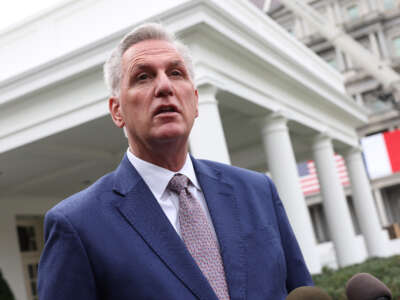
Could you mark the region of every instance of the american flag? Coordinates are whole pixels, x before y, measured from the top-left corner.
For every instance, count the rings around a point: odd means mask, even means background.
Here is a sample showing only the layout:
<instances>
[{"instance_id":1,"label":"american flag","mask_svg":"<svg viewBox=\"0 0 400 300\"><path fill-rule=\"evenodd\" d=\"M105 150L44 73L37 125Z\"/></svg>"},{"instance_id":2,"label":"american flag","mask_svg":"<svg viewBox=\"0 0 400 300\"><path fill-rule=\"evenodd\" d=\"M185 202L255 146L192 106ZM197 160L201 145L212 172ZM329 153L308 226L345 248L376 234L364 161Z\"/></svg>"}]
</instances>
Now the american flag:
<instances>
[{"instance_id":1,"label":"american flag","mask_svg":"<svg viewBox=\"0 0 400 300\"><path fill-rule=\"evenodd\" d=\"M297 166L300 179L300 182L303 193L305 196L318 193L320 192L320 187L319 182L317 176L316 169L314 161L310 160L305 162L299 163ZM347 170L344 159L339 155L335 155L336 168L341 182L344 187L349 185L349 180Z\"/></svg>"}]
</instances>

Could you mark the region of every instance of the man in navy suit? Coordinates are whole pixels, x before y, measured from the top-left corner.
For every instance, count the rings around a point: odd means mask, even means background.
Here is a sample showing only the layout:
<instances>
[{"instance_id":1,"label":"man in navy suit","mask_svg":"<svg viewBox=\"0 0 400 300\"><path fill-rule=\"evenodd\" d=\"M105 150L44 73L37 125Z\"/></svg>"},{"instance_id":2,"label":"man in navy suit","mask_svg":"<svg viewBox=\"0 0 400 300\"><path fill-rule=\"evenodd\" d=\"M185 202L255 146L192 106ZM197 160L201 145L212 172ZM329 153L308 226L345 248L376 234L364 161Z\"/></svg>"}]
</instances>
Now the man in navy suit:
<instances>
[{"instance_id":1,"label":"man in navy suit","mask_svg":"<svg viewBox=\"0 0 400 300\"><path fill-rule=\"evenodd\" d=\"M188 138L194 121L198 114L198 93L193 83L194 74L191 58L187 48L157 24L146 24L136 28L121 41L105 64L105 79L111 91L109 107L113 122L125 131L129 144L129 148L118 168L100 179L90 187L62 201L48 212L45 219L45 245L39 266L38 288L40 300L93 300L102 299L125 300L131 299L162 300L193 299L216 300L262 299L283 300L291 290L299 286L311 285L312 281L276 190L269 178L262 174L214 162L195 159L188 154ZM184 181L180 191L174 188Z\"/></svg>"}]
</instances>

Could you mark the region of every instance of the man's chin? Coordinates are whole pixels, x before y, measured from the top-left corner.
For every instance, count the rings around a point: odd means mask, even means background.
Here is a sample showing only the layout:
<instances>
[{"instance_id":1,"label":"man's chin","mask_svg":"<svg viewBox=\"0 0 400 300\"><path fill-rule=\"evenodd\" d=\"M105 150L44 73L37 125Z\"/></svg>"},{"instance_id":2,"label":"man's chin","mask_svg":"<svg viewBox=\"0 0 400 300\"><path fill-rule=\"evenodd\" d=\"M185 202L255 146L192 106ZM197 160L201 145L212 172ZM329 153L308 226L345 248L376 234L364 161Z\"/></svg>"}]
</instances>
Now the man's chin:
<instances>
[{"instance_id":1,"label":"man's chin","mask_svg":"<svg viewBox=\"0 0 400 300\"><path fill-rule=\"evenodd\" d=\"M154 135L153 139L161 143L168 142L178 141L186 138L186 140L188 136L182 129L174 128L168 128L168 130L161 130Z\"/></svg>"}]
</instances>

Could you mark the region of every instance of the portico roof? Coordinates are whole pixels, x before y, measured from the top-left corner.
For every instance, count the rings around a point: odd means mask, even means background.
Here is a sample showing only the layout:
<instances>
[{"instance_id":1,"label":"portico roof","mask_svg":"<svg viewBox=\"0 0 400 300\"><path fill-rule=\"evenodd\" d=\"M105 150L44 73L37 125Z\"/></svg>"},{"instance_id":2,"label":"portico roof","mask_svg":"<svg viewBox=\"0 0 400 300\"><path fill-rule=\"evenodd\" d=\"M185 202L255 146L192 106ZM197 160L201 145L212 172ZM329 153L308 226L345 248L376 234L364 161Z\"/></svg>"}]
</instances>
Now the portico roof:
<instances>
[{"instance_id":1,"label":"portico roof","mask_svg":"<svg viewBox=\"0 0 400 300\"><path fill-rule=\"evenodd\" d=\"M0 175L0 194L53 195L60 198L79 190L106 172L114 168L127 147L127 142L120 130L114 127L108 115L107 100L108 94L102 79L102 64L115 44L136 24L146 21L159 21L178 34L191 49L195 59L196 83L199 87L207 85L215 86L229 151L234 164L263 171L267 170L258 123L262 118L272 113L283 114L288 120L296 156L300 159L308 159L309 141L316 132L330 135L338 148L357 145L358 141L354 128L366 122L366 111L346 95L341 75L281 28L248 1L226 0L158 1L156 6L153 1L141 2L139 11L135 1L100 1L82 0L65 2L60 6L0 35L0 66Z\"/></svg>"}]
</instances>

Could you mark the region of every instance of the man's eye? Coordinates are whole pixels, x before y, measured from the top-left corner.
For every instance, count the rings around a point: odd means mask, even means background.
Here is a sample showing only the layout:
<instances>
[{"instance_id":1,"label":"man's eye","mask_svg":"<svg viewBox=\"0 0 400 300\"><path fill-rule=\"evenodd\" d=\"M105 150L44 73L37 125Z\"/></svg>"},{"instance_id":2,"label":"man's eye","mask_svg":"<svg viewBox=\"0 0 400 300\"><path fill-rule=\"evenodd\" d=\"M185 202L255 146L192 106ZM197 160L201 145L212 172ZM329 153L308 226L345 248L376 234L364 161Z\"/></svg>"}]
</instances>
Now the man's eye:
<instances>
[{"instance_id":1,"label":"man's eye","mask_svg":"<svg viewBox=\"0 0 400 300\"><path fill-rule=\"evenodd\" d=\"M148 79L149 77L147 73L142 73L137 76L137 80L141 81L144 80Z\"/></svg>"},{"instance_id":2,"label":"man's eye","mask_svg":"<svg viewBox=\"0 0 400 300\"><path fill-rule=\"evenodd\" d=\"M173 70L171 73L172 76L181 76L182 74L182 72L178 70Z\"/></svg>"}]
</instances>

